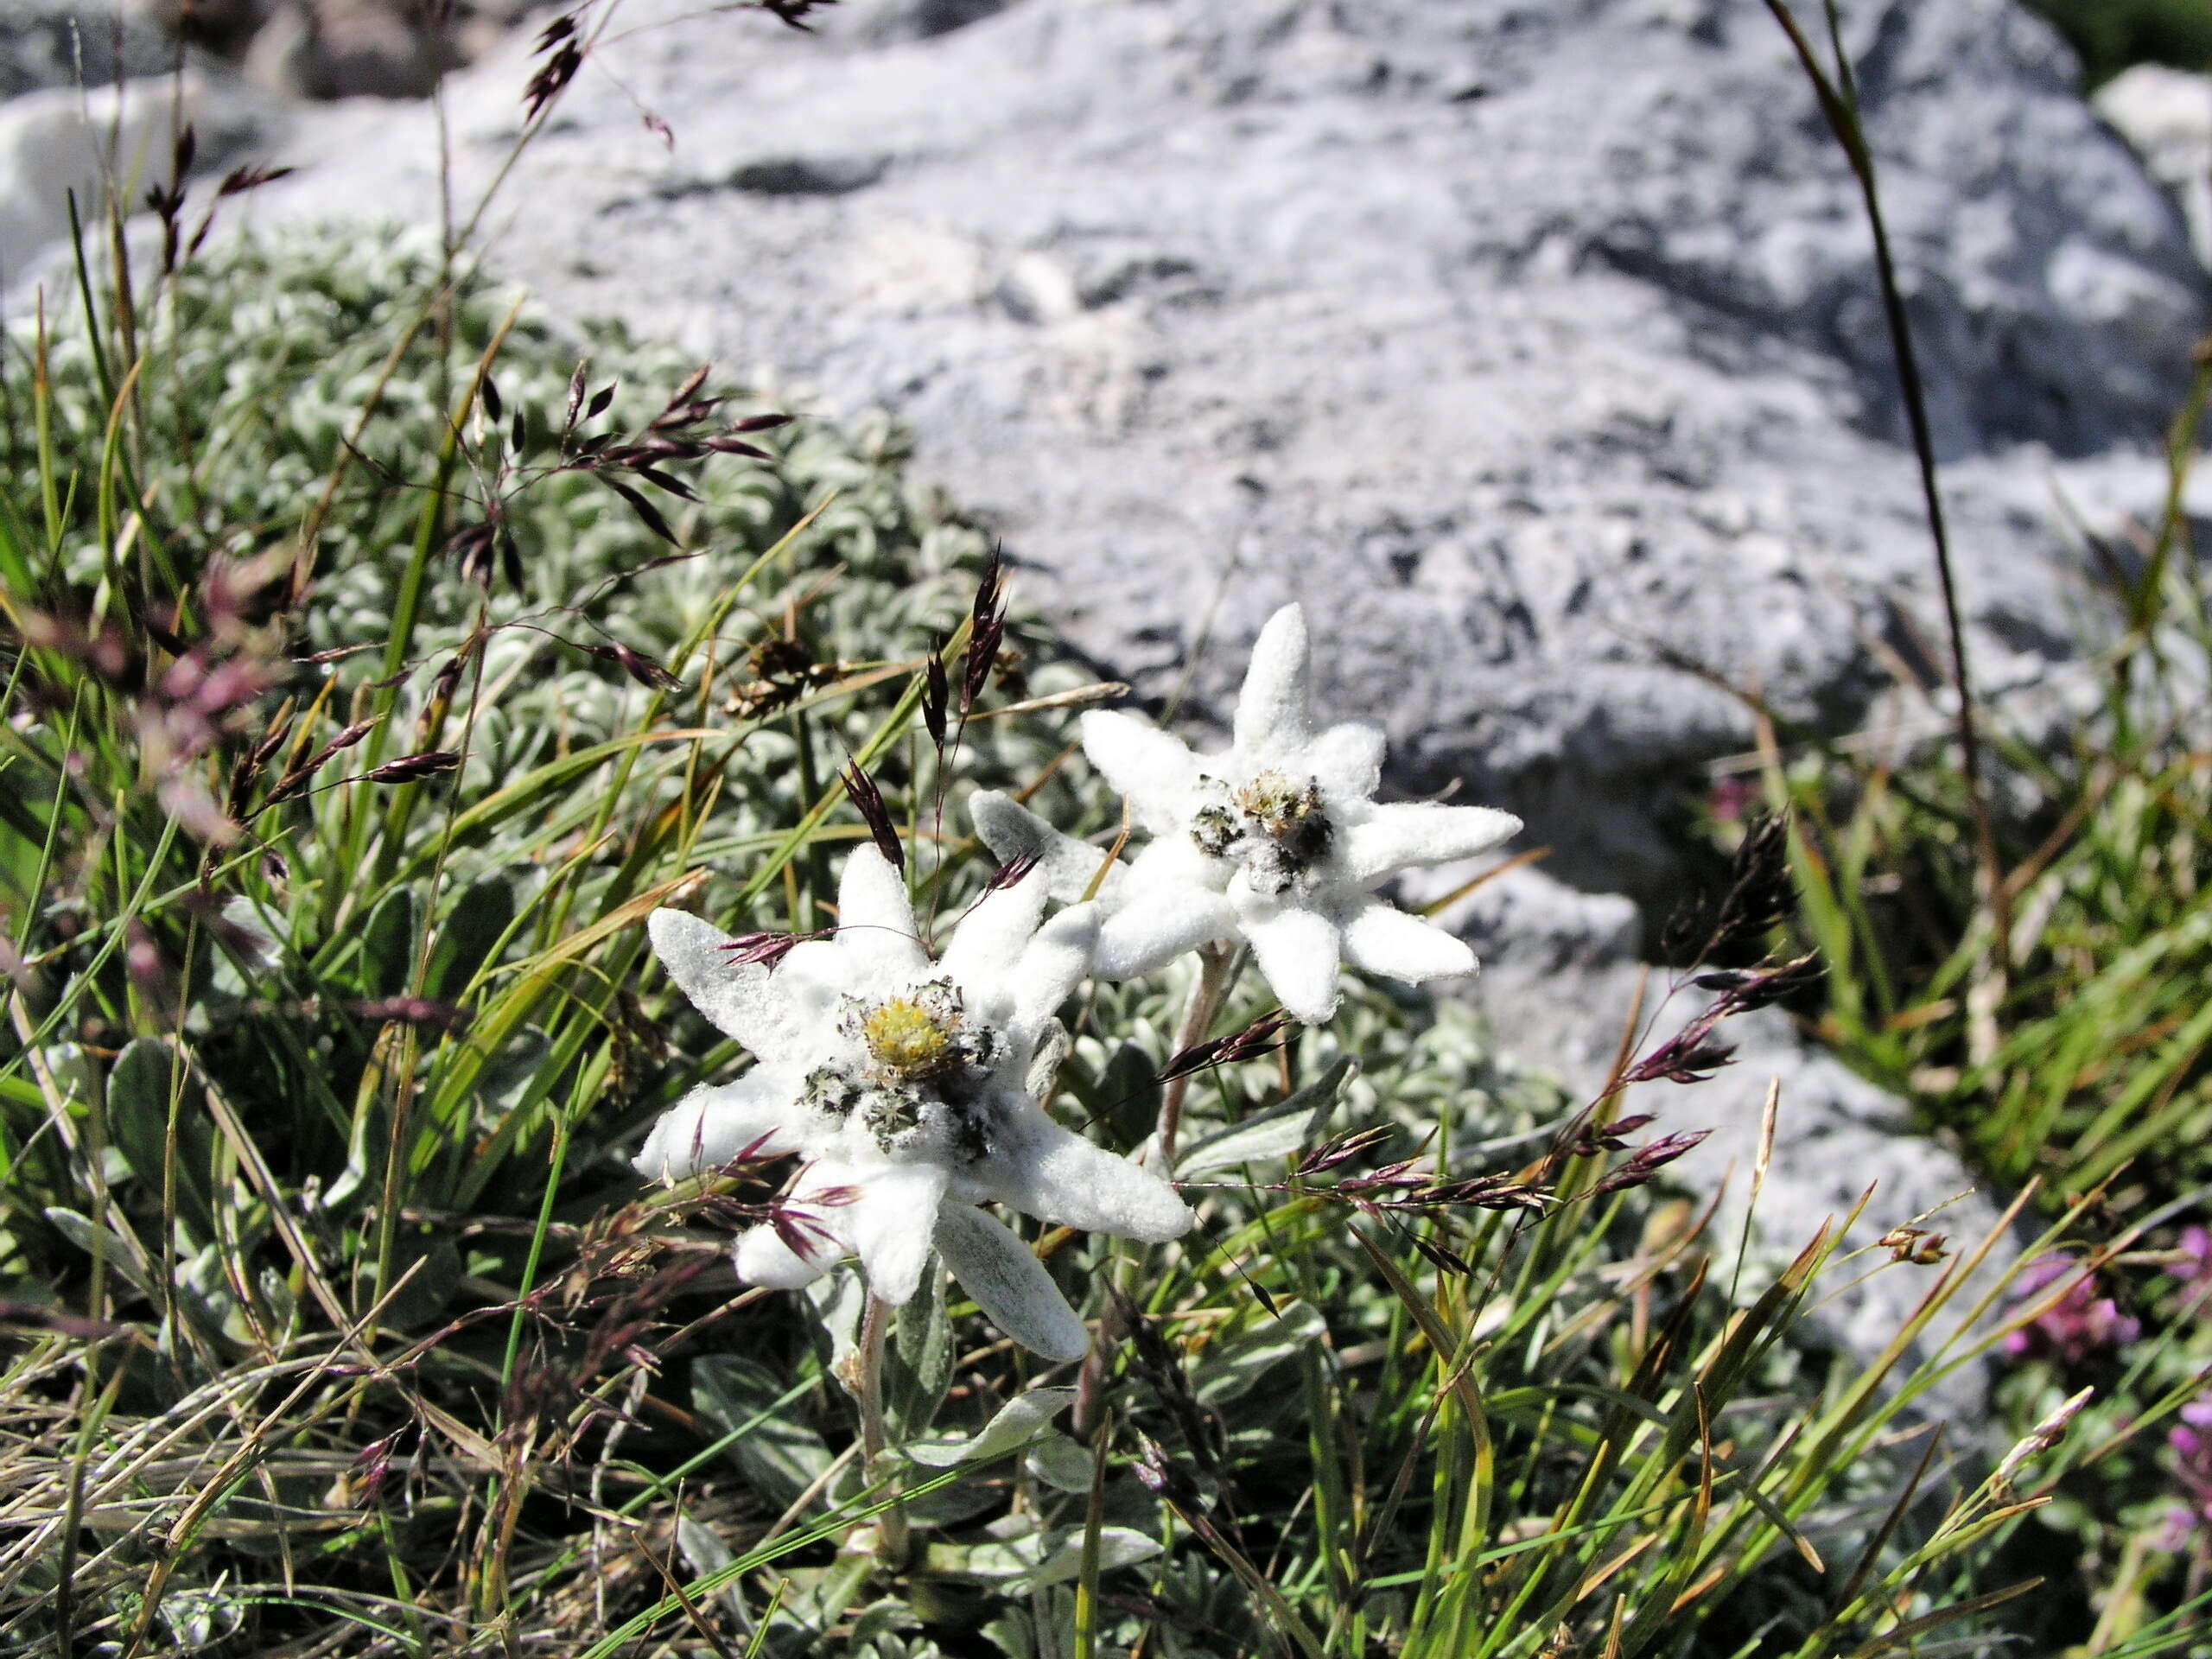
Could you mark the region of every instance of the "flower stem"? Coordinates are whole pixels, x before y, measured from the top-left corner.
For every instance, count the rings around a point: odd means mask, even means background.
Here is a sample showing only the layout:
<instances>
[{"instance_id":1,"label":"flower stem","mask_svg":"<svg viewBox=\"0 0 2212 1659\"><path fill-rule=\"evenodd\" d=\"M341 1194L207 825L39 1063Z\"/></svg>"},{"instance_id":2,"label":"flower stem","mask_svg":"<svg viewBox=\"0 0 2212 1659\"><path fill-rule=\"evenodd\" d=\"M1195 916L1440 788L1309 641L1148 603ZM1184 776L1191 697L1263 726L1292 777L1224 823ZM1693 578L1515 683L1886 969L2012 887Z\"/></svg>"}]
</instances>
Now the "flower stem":
<instances>
[{"instance_id":1,"label":"flower stem","mask_svg":"<svg viewBox=\"0 0 2212 1659\"><path fill-rule=\"evenodd\" d=\"M872 1295L868 1300L860 1335L857 1372L863 1457L863 1479L872 1482L878 1478L887 1443L882 1385L882 1370L887 1336L893 1311L889 1304ZM877 1554L887 1567L895 1568L903 1563L908 1548L908 1529L902 1510L895 1503L879 1516Z\"/></svg>"},{"instance_id":2,"label":"flower stem","mask_svg":"<svg viewBox=\"0 0 2212 1659\"><path fill-rule=\"evenodd\" d=\"M1199 948L1199 976L1192 987L1173 1051L1180 1053L1204 1041L1229 988L1235 960L1234 946L1216 942ZM1172 1178L1183 1104L1193 1073L1186 1072L1167 1081L1163 1087L1153 1160L1163 1178Z\"/></svg>"},{"instance_id":3,"label":"flower stem","mask_svg":"<svg viewBox=\"0 0 2212 1659\"><path fill-rule=\"evenodd\" d=\"M1192 986L1171 1052L1180 1053L1204 1040L1232 982L1236 957L1234 945L1216 943L1199 949L1199 976ZM1127 1334L1120 1312L1124 1301L1118 1296L1102 1312L1096 1337L1083 1363L1072 1416L1077 1437L1089 1441L1098 1427L1104 1414L1104 1390L1110 1356ZM1163 1088L1154 1139L1146 1159L1165 1179L1172 1179L1183 1104L1192 1074L1187 1072L1167 1080ZM1111 1279L1126 1295L1135 1262L1116 1245Z\"/></svg>"}]
</instances>

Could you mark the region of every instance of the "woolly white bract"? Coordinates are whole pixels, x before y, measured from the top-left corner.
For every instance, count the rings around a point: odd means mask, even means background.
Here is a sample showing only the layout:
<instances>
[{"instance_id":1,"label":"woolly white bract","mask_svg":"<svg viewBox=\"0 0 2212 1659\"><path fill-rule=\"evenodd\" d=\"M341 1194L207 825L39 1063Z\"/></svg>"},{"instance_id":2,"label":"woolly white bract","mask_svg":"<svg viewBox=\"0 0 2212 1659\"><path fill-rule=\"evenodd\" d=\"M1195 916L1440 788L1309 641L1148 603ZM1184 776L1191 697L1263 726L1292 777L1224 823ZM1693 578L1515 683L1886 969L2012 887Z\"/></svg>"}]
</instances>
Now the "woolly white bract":
<instances>
[{"instance_id":1,"label":"woolly white bract","mask_svg":"<svg viewBox=\"0 0 2212 1659\"><path fill-rule=\"evenodd\" d=\"M1317 728L1309 709L1309 648L1302 609L1294 603L1275 613L1255 641L1225 752L1201 757L1175 736L1124 713L1094 712L1083 717L1083 745L1092 763L1126 798L1134 824L1153 839L1130 863L1100 874L1101 851L1061 834L1001 795L979 792L971 805L978 833L1001 858L1038 855L1057 898L1079 899L1095 885L1105 913L1093 966L1105 978L1136 977L1199 945L1243 938L1283 1008L1306 1023L1325 1022L1337 1008L1340 963L1387 977L1413 982L1473 972L1477 959L1460 939L1376 898L1374 890L1399 872L1488 852L1519 831L1520 820L1493 808L1375 803L1385 746L1380 728L1355 721Z\"/></svg>"},{"instance_id":2,"label":"woolly white bract","mask_svg":"<svg viewBox=\"0 0 2212 1659\"><path fill-rule=\"evenodd\" d=\"M1078 906L1039 926L1048 889L1040 872L984 897L957 927L940 961L922 944L902 879L876 849L862 846L847 858L834 938L798 944L773 967L738 962L731 938L691 914L663 908L648 920L653 948L676 983L707 1018L757 1056L758 1065L734 1084L698 1087L655 1125L637 1162L641 1173L671 1180L731 1161L752 1147L760 1155L798 1154L807 1160L791 1196L801 1224L749 1230L734 1253L741 1279L788 1288L812 1282L843 1255L859 1255L873 1295L898 1305L915 1293L932 1247L1001 1330L1048 1358L1073 1359L1085 1351L1086 1332L1027 1245L972 1205L993 1200L1053 1224L1159 1243L1182 1235L1196 1219L1164 1180L1052 1122L1032 1091L1028 1075L1058 1008L1087 971L1098 931L1095 908Z\"/></svg>"}]
</instances>

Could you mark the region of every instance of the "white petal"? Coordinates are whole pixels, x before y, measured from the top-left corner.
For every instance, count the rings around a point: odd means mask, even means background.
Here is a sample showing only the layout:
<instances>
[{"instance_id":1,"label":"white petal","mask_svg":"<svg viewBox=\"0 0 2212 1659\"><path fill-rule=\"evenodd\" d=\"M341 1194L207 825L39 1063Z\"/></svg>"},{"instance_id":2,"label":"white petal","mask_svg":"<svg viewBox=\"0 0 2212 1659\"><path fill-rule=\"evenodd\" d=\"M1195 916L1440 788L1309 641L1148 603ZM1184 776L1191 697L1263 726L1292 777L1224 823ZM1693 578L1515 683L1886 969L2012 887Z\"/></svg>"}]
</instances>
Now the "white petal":
<instances>
[{"instance_id":1,"label":"white petal","mask_svg":"<svg viewBox=\"0 0 2212 1659\"><path fill-rule=\"evenodd\" d=\"M862 1262L871 1294L893 1305L903 1305L916 1291L927 1259L948 1178L944 1167L924 1164L898 1165L869 1175L859 1185L855 1200L844 1208L841 1230Z\"/></svg>"},{"instance_id":2,"label":"white petal","mask_svg":"<svg viewBox=\"0 0 2212 1659\"><path fill-rule=\"evenodd\" d=\"M822 1247L823 1254L798 1255L767 1224L753 1227L738 1238L734 1253L734 1262L739 1280L744 1283L782 1289L800 1289L822 1277L834 1264L839 1251L834 1243Z\"/></svg>"},{"instance_id":3,"label":"white petal","mask_svg":"<svg viewBox=\"0 0 2212 1659\"><path fill-rule=\"evenodd\" d=\"M1308 744L1312 737L1307 704L1308 639L1302 607L1294 603L1280 608L1262 628L1255 644L1233 720L1236 750L1255 760L1277 758L1287 749Z\"/></svg>"},{"instance_id":4,"label":"white petal","mask_svg":"<svg viewBox=\"0 0 2212 1659\"><path fill-rule=\"evenodd\" d=\"M938 1249L961 1287L996 1327L1022 1346L1051 1360L1064 1362L1082 1358L1088 1349L1088 1332L1033 1252L1007 1228L969 1205L947 1203L939 1212L935 1236Z\"/></svg>"},{"instance_id":5,"label":"white petal","mask_svg":"<svg viewBox=\"0 0 2212 1659\"><path fill-rule=\"evenodd\" d=\"M1458 807L1432 803L1402 803L1376 806L1367 821L1348 828L1338 864L1345 880L1362 886L1372 885L1399 870L1446 862L1491 850L1521 831L1521 820L1509 813L1484 807Z\"/></svg>"},{"instance_id":6,"label":"white petal","mask_svg":"<svg viewBox=\"0 0 2212 1659\"><path fill-rule=\"evenodd\" d=\"M1269 906L1255 901L1243 910L1243 931L1252 947L1259 969L1284 1009L1306 1024L1324 1024L1333 1016L1338 998L1338 975L1340 943L1338 927L1319 912L1294 906Z\"/></svg>"},{"instance_id":7,"label":"white petal","mask_svg":"<svg viewBox=\"0 0 2212 1659\"><path fill-rule=\"evenodd\" d=\"M731 937L696 917L676 909L653 910L647 920L648 934L658 958L685 996L711 1023L757 1054L772 1055L790 1040L793 1023L769 968L760 964L736 965L726 947L733 944Z\"/></svg>"},{"instance_id":8,"label":"white petal","mask_svg":"<svg viewBox=\"0 0 2212 1659\"><path fill-rule=\"evenodd\" d=\"M841 997L855 988L860 978L861 959L841 949L834 939L809 939L801 942L785 955L773 971L776 985L793 1020L803 1027L810 1027L835 1008Z\"/></svg>"},{"instance_id":9,"label":"white petal","mask_svg":"<svg viewBox=\"0 0 2212 1659\"><path fill-rule=\"evenodd\" d=\"M1221 891L1236 868L1230 861L1209 855L1200 850L1189 833L1177 833L1149 842L1127 867L1127 880L1119 897L1127 899L1149 888L1162 887L1193 887Z\"/></svg>"},{"instance_id":10,"label":"white petal","mask_svg":"<svg viewBox=\"0 0 2212 1659\"><path fill-rule=\"evenodd\" d=\"M1107 850L1062 833L1027 809L997 791L978 791L969 798L969 816L979 837L1001 863L1028 854L1037 855L1052 898L1063 903L1080 902L1107 861ZM1103 897L1114 891L1127 873L1118 861L1107 869L1097 896Z\"/></svg>"},{"instance_id":11,"label":"white petal","mask_svg":"<svg viewBox=\"0 0 2212 1659\"><path fill-rule=\"evenodd\" d=\"M1022 953L1014 974L1013 1014L1007 1023L1007 1031L1025 1053L1032 1052L1049 1021L1090 970L1098 937L1097 906L1085 904L1063 911L1034 935Z\"/></svg>"},{"instance_id":12,"label":"white petal","mask_svg":"<svg viewBox=\"0 0 2212 1659\"><path fill-rule=\"evenodd\" d=\"M1179 739L1141 720L1117 711L1092 711L1082 716L1080 726L1084 749L1092 764L1128 801L1135 821L1151 834L1163 836L1187 828L1188 798L1201 772L1200 760Z\"/></svg>"},{"instance_id":13,"label":"white petal","mask_svg":"<svg viewBox=\"0 0 2212 1659\"><path fill-rule=\"evenodd\" d=\"M840 880L836 945L859 964L861 977L872 987L884 987L919 976L929 967L929 958L920 942L909 897L902 876L873 845L861 845L849 854Z\"/></svg>"},{"instance_id":14,"label":"white petal","mask_svg":"<svg viewBox=\"0 0 2212 1659\"><path fill-rule=\"evenodd\" d=\"M1092 969L1102 979L1120 980L1147 975L1200 945L1236 937L1238 918L1226 896L1198 887L1155 888L1112 914L1102 927Z\"/></svg>"},{"instance_id":15,"label":"white petal","mask_svg":"<svg viewBox=\"0 0 2212 1659\"><path fill-rule=\"evenodd\" d=\"M820 1160L802 1169L785 1205L798 1212L798 1225L791 1230L802 1241L804 1251L795 1252L774 1228L763 1223L739 1236L734 1262L741 1281L780 1288L799 1288L816 1281L850 1251L848 1237L849 1204L810 1204L814 1195L834 1188L859 1188L860 1178L850 1166Z\"/></svg>"},{"instance_id":16,"label":"white petal","mask_svg":"<svg viewBox=\"0 0 2212 1659\"><path fill-rule=\"evenodd\" d=\"M758 1157L777 1157L799 1150L798 1141L785 1126L794 1111L795 1078L786 1071L762 1068L732 1084L696 1087L656 1122L635 1160L635 1168L646 1178L673 1181L729 1163L754 1143L760 1143Z\"/></svg>"},{"instance_id":17,"label":"white petal","mask_svg":"<svg viewBox=\"0 0 2212 1659\"><path fill-rule=\"evenodd\" d=\"M1011 887L988 893L959 921L941 958L941 969L957 986L982 988L998 984L1014 973L1025 949L1037 931L1047 895L1048 878L1040 868Z\"/></svg>"},{"instance_id":18,"label":"white petal","mask_svg":"<svg viewBox=\"0 0 2212 1659\"><path fill-rule=\"evenodd\" d=\"M1027 1118L1017 1137L1011 1133L1000 1157L972 1169L971 1176L1010 1207L1052 1224L1152 1242L1162 1242L1179 1236L1195 1224L1196 1217L1159 1175L1095 1146L1038 1112Z\"/></svg>"},{"instance_id":19,"label":"white petal","mask_svg":"<svg viewBox=\"0 0 2212 1659\"><path fill-rule=\"evenodd\" d=\"M1385 734L1381 728L1363 722L1347 722L1332 727L1319 735L1306 751L1301 766L1315 778L1323 791L1340 797L1364 799L1371 797L1379 785L1386 747Z\"/></svg>"},{"instance_id":20,"label":"white petal","mask_svg":"<svg viewBox=\"0 0 2212 1659\"><path fill-rule=\"evenodd\" d=\"M1353 916L1343 931L1344 953L1353 966L1370 973L1408 982L1471 974L1478 964L1469 945L1446 931L1379 901L1367 905Z\"/></svg>"}]
</instances>

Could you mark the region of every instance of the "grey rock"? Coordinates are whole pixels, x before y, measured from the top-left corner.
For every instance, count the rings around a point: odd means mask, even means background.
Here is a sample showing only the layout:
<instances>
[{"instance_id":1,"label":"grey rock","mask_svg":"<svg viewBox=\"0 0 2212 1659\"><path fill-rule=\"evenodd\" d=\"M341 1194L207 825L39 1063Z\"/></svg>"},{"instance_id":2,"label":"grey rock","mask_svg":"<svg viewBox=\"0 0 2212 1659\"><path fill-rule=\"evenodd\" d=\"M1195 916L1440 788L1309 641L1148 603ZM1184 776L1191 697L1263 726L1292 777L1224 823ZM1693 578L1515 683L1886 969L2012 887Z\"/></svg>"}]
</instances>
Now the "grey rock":
<instances>
[{"instance_id":1,"label":"grey rock","mask_svg":"<svg viewBox=\"0 0 2212 1659\"><path fill-rule=\"evenodd\" d=\"M40 268L58 269L57 242L69 232L69 200L73 192L80 214L96 214L114 181L168 181L175 133L188 125L195 133L200 168L217 170L281 127L279 112L227 75L196 68L91 89L51 87L0 103L0 292L36 276Z\"/></svg>"},{"instance_id":2,"label":"grey rock","mask_svg":"<svg viewBox=\"0 0 2212 1659\"><path fill-rule=\"evenodd\" d=\"M2192 242L2201 259L2212 263L2212 77L2150 63L2131 68L2098 90L2093 100L2097 111L2136 149L2154 177L2177 198L2189 223Z\"/></svg>"},{"instance_id":3,"label":"grey rock","mask_svg":"<svg viewBox=\"0 0 2212 1659\"><path fill-rule=\"evenodd\" d=\"M111 86L119 78L158 74L176 66L178 49L143 9L134 4L86 3L84 0L0 0L0 100L45 88Z\"/></svg>"},{"instance_id":4,"label":"grey rock","mask_svg":"<svg viewBox=\"0 0 2212 1659\"><path fill-rule=\"evenodd\" d=\"M1940 635L1929 549L1854 185L1761 0L1019 0L1002 8L904 5L815 41L754 17L695 16L637 29L664 0L633 0L606 75L583 74L486 220L492 258L571 314L613 312L721 359L822 388L836 405L889 404L920 432L922 464L996 522L1038 598L1089 654L1151 691L1166 690L1202 640L1198 698L1217 709L1258 621L1293 595L1313 612L1334 704L1387 720L1402 785L1465 785L1521 812L1576 885L1657 898L1678 875L1661 819L1700 764L1747 744L1751 723L1730 685L1831 730L1861 718L1897 650ZM2051 31L2009 0L1855 0L1845 15L1926 371L1983 683L2029 686L2075 648L2079 605L2072 535L2051 488L2154 441L2180 392L2207 296L2176 208L2075 92L2075 66ZM321 162L257 213L416 217L438 199L428 116L343 111L306 150ZM530 58L519 41L450 83L462 202L511 148Z\"/></svg>"}]
</instances>

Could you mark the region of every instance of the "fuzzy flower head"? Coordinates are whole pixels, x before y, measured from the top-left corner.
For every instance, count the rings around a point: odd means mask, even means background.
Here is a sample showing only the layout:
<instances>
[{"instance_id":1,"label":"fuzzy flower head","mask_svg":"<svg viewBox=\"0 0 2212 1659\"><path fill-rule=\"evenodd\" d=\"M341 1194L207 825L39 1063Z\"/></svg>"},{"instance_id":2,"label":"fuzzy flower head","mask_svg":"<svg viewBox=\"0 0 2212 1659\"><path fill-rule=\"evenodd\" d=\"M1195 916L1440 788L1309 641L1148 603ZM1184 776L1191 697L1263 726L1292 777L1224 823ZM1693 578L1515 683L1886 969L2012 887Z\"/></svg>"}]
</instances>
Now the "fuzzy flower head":
<instances>
[{"instance_id":1,"label":"fuzzy flower head","mask_svg":"<svg viewBox=\"0 0 2212 1659\"><path fill-rule=\"evenodd\" d=\"M773 963L689 913L663 909L649 918L650 936L664 967L704 1016L755 1054L758 1064L736 1083L697 1088L655 1125L637 1162L641 1173L671 1181L752 1155L797 1154L805 1160L790 1198L802 1224L754 1227L738 1241L735 1266L747 1282L794 1288L816 1280L844 1255L858 1255L874 1295L896 1305L912 1296L933 1249L1001 1330L1051 1358L1073 1358L1084 1351L1084 1330L1026 1244L974 1206L992 1200L1053 1224L1156 1242L1180 1236L1195 1218L1160 1178L1086 1141L1046 1116L1032 1082L1058 1007L1087 971L1097 931L1095 909L1078 906L1039 925L1047 886L1040 873L988 893L957 927L940 960L924 948L901 877L872 846L851 853L841 880L839 925L831 938L798 943Z\"/></svg>"},{"instance_id":2,"label":"fuzzy flower head","mask_svg":"<svg viewBox=\"0 0 2212 1659\"><path fill-rule=\"evenodd\" d=\"M1096 884L1105 913L1094 969L1105 978L1135 977L1201 945L1244 939L1281 1006L1301 1020L1319 1024L1335 1012L1339 963L1411 982L1473 972L1477 961L1463 941L1376 898L1375 890L1401 872L1491 851L1520 830L1519 819L1491 808L1375 802L1385 747L1381 728L1358 721L1318 727L1309 709L1309 647L1302 608L1293 603L1274 613L1255 643L1225 752L1200 756L1174 735L1127 714L1096 711L1083 717L1083 744L1091 762L1126 798L1133 823L1151 839L1129 865L1100 873L1102 853L1058 832L1001 795L980 793L972 804L978 831L1000 857L1038 855L1058 897L1073 901Z\"/></svg>"}]
</instances>

